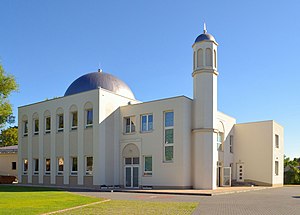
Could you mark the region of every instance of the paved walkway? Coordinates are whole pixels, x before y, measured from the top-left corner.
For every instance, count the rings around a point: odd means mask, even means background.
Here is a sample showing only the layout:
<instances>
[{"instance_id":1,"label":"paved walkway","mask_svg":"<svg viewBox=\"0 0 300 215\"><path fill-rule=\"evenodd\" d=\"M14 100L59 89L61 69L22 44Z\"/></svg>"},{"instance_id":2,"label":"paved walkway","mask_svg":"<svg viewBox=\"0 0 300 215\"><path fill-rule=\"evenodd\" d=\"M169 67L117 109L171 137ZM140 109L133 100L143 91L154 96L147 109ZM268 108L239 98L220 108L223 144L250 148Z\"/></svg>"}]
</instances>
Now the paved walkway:
<instances>
[{"instance_id":1,"label":"paved walkway","mask_svg":"<svg viewBox=\"0 0 300 215\"><path fill-rule=\"evenodd\" d=\"M131 200L153 201L180 202L199 202L199 205L196 209L193 214L208 215L300 215L300 186L288 186L281 188L277 188L258 190L254 190L250 192L237 192L231 193L227 192L226 195L201 196L191 195L158 194L137 193L101 192L88 192L80 191L76 193L84 195L89 195L108 199Z\"/></svg>"}]
</instances>

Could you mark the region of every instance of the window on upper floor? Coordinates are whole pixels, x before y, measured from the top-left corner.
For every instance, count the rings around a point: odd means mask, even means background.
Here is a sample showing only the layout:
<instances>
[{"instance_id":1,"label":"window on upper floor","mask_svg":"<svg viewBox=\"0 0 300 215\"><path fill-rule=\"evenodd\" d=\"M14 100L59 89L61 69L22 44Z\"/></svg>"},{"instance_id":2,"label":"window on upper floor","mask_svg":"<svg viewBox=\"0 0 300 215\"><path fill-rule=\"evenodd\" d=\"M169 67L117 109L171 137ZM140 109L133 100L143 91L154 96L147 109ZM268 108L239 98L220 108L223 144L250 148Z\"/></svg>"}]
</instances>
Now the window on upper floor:
<instances>
[{"instance_id":1,"label":"window on upper floor","mask_svg":"<svg viewBox=\"0 0 300 215\"><path fill-rule=\"evenodd\" d=\"M92 175L93 171L93 157L86 157L86 163L85 174L88 175Z\"/></svg>"},{"instance_id":2,"label":"window on upper floor","mask_svg":"<svg viewBox=\"0 0 300 215\"><path fill-rule=\"evenodd\" d=\"M278 148L279 148L279 135L275 134L275 147Z\"/></svg>"},{"instance_id":3,"label":"window on upper floor","mask_svg":"<svg viewBox=\"0 0 300 215\"><path fill-rule=\"evenodd\" d=\"M174 112L172 111L168 111L164 112L164 161L167 162L172 162L174 157Z\"/></svg>"},{"instance_id":4,"label":"window on upper floor","mask_svg":"<svg viewBox=\"0 0 300 215\"><path fill-rule=\"evenodd\" d=\"M142 175L147 176L152 176L152 156L144 156L144 174Z\"/></svg>"},{"instance_id":5,"label":"window on upper floor","mask_svg":"<svg viewBox=\"0 0 300 215\"><path fill-rule=\"evenodd\" d=\"M23 136L28 136L28 120L24 120L23 123Z\"/></svg>"},{"instance_id":6,"label":"window on upper floor","mask_svg":"<svg viewBox=\"0 0 300 215\"><path fill-rule=\"evenodd\" d=\"M124 120L124 130L125 132L123 133L131 133L135 132L135 117L133 116L129 117L125 117Z\"/></svg>"},{"instance_id":7,"label":"window on upper floor","mask_svg":"<svg viewBox=\"0 0 300 215\"><path fill-rule=\"evenodd\" d=\"M48 116L46 117L45 118L45 133L50 133L51 131L51 118L52 117Z\"/></svg>"},{"instance_id":8,"label":"window on upper floor","mask_svg":"<svg viewBox=\"0 0 300 215\"><path fill-rule=\"evenodd\" d=\"M141 115L141 132L148 132L153 130L153 114L143 114L145 115Z\"/></svg>"},{"instance_id":9,"label":"window on upper floor","mask_svg":"<svg viewBox=\"0 0 300 215\"><path fill-rule=\"evenodd\" d=\"M76 130L78 126L78 112L76 111L72 112L71 113L71 130Z\"/></svg>"},{"instance_id":10,"label":"window on upper floor","mask_svg":"<svg viewBox=\"0 0 300 215\"><path fill-rule=\"evenodd\" d=\"M34 119L34 135L38 135L39 133L39 119Z\"/></svg>"},{"instance_id":11,"label":"window on upper floor","mask_svg":"<svg viewBox=\"0 0 300 215\"><path fill-rule=\"evenodd\" d=\"M224 137L224 133L220 132L218 133L217 134L217 150L219 151L223 151L223 145Z\"/></svg>"},{"instance_id":12,"label":"window on upper floor","mask_svg":"<svg viewBox=\"0 0 300 215\"><path fill-rule=\"evenodd\" d=\"M230 135L230 153L233 153L233 143L234 145L233 139L233 135Z\"/></svg>"},{"instance_id":13,"label":"window on upper floor","mask_svg":"<svg viewBox=\"0 0 300 215\"><path fill-rule=\"evenodd\" d=\"M64 115L62 114L58 114L57 117L57 124L58 122L57 126L57 130L58 132L62 132L64 129Z\"/></svg>"},{"instance_id":14,"label":"window on upper floor","mask_svg":"<svg viewBox=\"0 0 300 215\"><path fill-rule=\"evenodd\" d=\"M88 109L84 112L86 112L86 127L92 127L93 125L93 109Z\"/></svg>"}]
</instances>

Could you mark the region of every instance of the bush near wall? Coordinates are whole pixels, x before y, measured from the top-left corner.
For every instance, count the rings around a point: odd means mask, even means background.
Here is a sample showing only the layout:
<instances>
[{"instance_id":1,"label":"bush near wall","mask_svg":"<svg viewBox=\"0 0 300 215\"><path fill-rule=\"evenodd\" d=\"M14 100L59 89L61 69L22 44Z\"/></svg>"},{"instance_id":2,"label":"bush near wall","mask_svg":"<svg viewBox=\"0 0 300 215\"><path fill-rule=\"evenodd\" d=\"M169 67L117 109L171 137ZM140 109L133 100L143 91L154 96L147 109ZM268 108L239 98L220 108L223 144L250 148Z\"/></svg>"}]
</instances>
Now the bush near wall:
<instances>
[{"instance_id":1,"label":"bush near wall","mask_svg":"<svg viewBox=\"0 0 300 215\"><path fill-rule=\"evenodd\" d=\"M16 179L16 177L14 176L0 176L0 184L12 184Z\"/></svg>"}]
</instances>

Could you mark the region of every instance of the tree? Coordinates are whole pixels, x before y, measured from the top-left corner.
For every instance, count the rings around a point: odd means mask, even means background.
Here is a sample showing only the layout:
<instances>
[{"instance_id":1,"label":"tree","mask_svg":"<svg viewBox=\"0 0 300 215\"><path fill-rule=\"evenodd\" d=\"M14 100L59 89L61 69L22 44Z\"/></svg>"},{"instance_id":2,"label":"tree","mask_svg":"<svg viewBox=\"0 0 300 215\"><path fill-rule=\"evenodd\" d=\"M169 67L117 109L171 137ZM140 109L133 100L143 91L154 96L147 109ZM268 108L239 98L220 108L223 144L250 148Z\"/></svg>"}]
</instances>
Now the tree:
<instances>
[{"instance_id":1,"label":"tree","mask_svg":"<svg viewBox=\"0 0 300 215\"><path fill-rule=\"evenodd\" d=\"M290 158L289 157L285 157L284 160L284 168L285 172L284 177L284 183L287 184L300 184L300 176L299 163L297 158L294 158L294 160L290 160Z\"/></svg>"},{"instance_id":2,"label":"tree","mask_svg":"<svg viewBox=\"0 0 300 215\"><path fill-rule=\"evenodd\" d=\"M18 143L18 127L16 126L14 127L12 127L2 130L2 133L0 135L0 146L8 146L17 145Z\"/></svg>"},{"instance_id":3,"label":"tree","mask_svg":"<svg viewBox=\"0 0 300 215\"><path fill-rule=\"evenodd\" d=\"M12 114L12 106L9 102L8 98L10 94L14 91L17 91L18 87L18 86L15 80L14 76L6 74L1 64L0 65L0 127L3 127L7 121L8 123L10 118L10 117Z\"/></svg>"}]
</instances>

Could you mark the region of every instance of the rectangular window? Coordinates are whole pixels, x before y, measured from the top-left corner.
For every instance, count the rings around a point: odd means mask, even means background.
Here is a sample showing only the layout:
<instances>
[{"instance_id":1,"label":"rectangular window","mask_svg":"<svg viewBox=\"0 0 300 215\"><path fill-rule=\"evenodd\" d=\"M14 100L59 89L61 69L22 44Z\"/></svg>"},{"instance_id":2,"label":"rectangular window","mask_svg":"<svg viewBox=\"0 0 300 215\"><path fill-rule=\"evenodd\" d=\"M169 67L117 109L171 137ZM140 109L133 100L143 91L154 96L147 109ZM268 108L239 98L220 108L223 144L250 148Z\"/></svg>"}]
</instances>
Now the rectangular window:
<instances>
[{"instance_id":1,"label":"rectangular window","mask_svg":"<svg viewBox=\"0 0 300 215\"><path fill-rule=\"evenodd\" d=\"M93 169L93 157L86 157L86 175L92 175Z\"/></svg>"},{"instance_id":2,"label":"rectangular window","mask_svg":"<svg viewBox=\"0 0 300 215\"><path fill-rule=\"evenodd\" d=\"M153 129L153 115L151 114L147 114L145 115L141 115L141 132L145 132L152 131Z\"/></svg>"},{"instance_id":3,"label":"rectangular window","mask_svg":"<svg viewBox=\"0 0 300 215\"><path fill-rule=\"evenodd\" d=\"M230 153L233 153L233 135L230 135Z\"/></svg>"},{"instance_id":4,"label":"rectangular window","mask_svg":"<svg viewBox=\"0 0 300 215\"><path fill-rule=\"evenodd\" d=\"M51 168L51 161L48 157L46 160L45 158L45 174L48 175L50 174Z\"/></svg>"},{"instance_id":5,"label":"rectangular window","mask_svg":"<svg viewBox=\"0 0 300 215\"><path fill-rule=\"evenodd\" d=\"M57 117L58 121L58 132L62 132L64 128L64 115L63 114L59 114Z\"/></svg>"},{"instance_id":6,"label":"rectangular window","mask_svg":"<svg viewBox=\"0 0 300 215\"><path fill-rule=\"evenodd\" d=\"M174 157L174 112L172 111L167 111L169 112L164 112L164 161L168 162L172 162Z\"/></svg>"},{"instance_id":7,"label":"rectangular window","mask_svg":"<svg viewBox=\"0 0 300 215\"><path fill-rule=\"evenodd\" d=\"M144 176L152 176L152 156L145 156L144 159Z\"/></svg>"},{"instance_id":8,"label":"rectangular window","mask_svg":"<svg viewBox=\"0 0 300 215\"><path fill-rule=\"evenodd\" d=\"M277 161L275 161L275 175L278 176L279 174L279 162Z\"/></svg>"},{"instance_id":9,"label":"rectangular window","mask_svg":"<svg viewBox=\"0 0 300 215\"><path fill-rule=\"evenodd\" d=\"M86 127L91 127L93 124L93 109L90 109L86 110Z\"/></svg>"},{"instance_id":10,"label":"rectangular window","mask_svg":"<svg viewBox=\"0 0 300 215\"><path fill-rule=\"evenodd\" d=\"M25 159L23 161L23 173L26 174L27 174L28 168L28 161L29 160Z\"/></svg>"},{"instance_id":11,"label":"rectangular window","mask_svg":"<svg viewBox=\"0 0 300 215\"><path fill-rule=\"evenodd\" d=\"M24 121L23 122L23 136L28 136L28 121L26 120Z\"/></svg>"},{"instance_id":12,"label":"rectangular window","mask_svg":"<svg viewBox=\"0 0 300 215\"><path fill-rule=\"evenodd\" d=\"M125 123L124 129L125 133L131 133L135 132L135 117L131 116L133 117L125 117L124 120L124 125Z\"/></svg>"},{"instance_id":13,"label":"rectangular window","mask_svg":"<svg viewBox=\"0 0 300 215\"><path fill-rule=\"evenodd\" d=\"M74 112L72 112L71 115L71 121L72 119L71 124L71 130L76 130L78 126L78 112L76 111Z\"/></svg>"},{"instance_id":14,"label":"rectangular window","mask_svg":"<svg viewBox=\"0 0 300 215\"><path fill-rule=\"evenodd\" d=\"M220 132L217 134L217 150L219 151L223 151L223 147L224 133Z\"/></svg>"},{"instance_id":15,"label":"rectangular window","mask_svg":"<svg viewBox=\"0 0 300 215\"><path fill-rule=\"evenodd\" d=\"M279 135L275 134L275 147L278 148L279 148Z\"/></svg>"},{"instance_id":16,"label":"rectangular window","mask_svg":"<svg viewBox=\"0 0 300 215\"><path fill-rule=\"evenodd\" d=\"M33 165L34 170L34 174L38 174L39 170L39 159L33 159L33 163L34 167Z\"/></svg>"},{"instance_id":17,"label":"rectangular window","mask_svg":"<svg viewBox=\"0 0 300 215\"><path fill-rule=\"evenodd\" d=\"M34 121L34 135L38 135L39 133L39 121L40 120L36 119Z\"/></svg>"},{"instance_id":18,"label":"rectangular window","mask_svg":"<svg viewBox=\"0 0 300 215\"><path fill-rule=\"evenodd\" d=\"M49 116L50 117L46 117L45 120L45 133L50 133L51 127L51 117Z\"/></svg>"},{"instance_id":19,"label":"rectangular window","mask_svg":"<svg viewBox=\"0 0 300 215\"><path fill-rule=\"evenodd\" d=\"M62 175L64 170L64 159L62 158L58 158L57 161L57 175Z\"/></svg>"},{"instance_id":20,"label":"rectangular window","mask_svg":"<svg viewBox=\"0 0 300 215\"><path fill-rule=\"evenodd\" d=\"M77 157L71 157L71 175L77 175L78 168L78 164L77 161L78 161Z\"/></svg>"},{"instance_id":21,"label":"rectangular window","mask_svg":"<svg viewBox=\"0 0 300 215\"><path fill-rule=\"evenodd\" d=\"M12 170L16 170L16 162L12 162Z\"/></svg>"}]
</instances>

